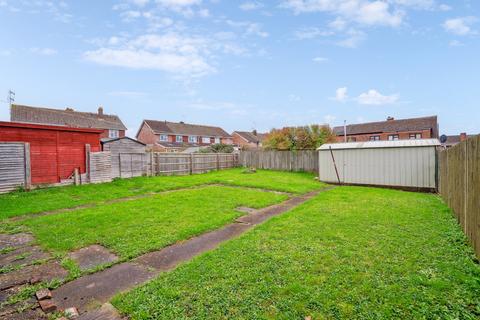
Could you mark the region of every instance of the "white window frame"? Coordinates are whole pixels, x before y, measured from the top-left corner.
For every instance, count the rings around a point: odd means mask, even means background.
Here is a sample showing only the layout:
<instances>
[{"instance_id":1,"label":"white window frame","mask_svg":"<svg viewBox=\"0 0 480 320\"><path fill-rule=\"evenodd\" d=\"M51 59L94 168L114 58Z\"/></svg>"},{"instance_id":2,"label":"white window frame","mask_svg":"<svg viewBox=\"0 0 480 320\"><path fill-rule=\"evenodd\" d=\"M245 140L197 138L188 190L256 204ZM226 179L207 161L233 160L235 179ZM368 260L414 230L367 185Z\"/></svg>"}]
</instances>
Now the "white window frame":
<instances>
[{"instance_id":1,"label":"white window frame","mask_svg":"<svg viewBox=\"0 0 480 320\"><path fill-rule=\"evenodd\" d=\"M168 135L162 134L159 136L159 141L162 142L168 142Z\"/></svg>"},{"instance_id":2,"label":"white window frame","mask_svg":"<svg viewBox=\"0 0 480 320\"><path fill-rule=\"evenodd\" d=\"M210 144L211 142L210 137L202 137L202 143L205 144Z\"/></svg>"},{"instance_id":3,"label":"white window frame","mask_svg":"<svg viewBox=\"0 0 480 320\"><path fill-rule=\"evenodd\" d=\"M378 135L373 135L369 137L369 140L372 141L380 141L380 136Z\"/></svg>"},{"instance_id":4,"label":"white window frame","mask_svg":"<svg viewBox=\"0 0 480 320\"><path fill-rule=\"evenodd\" d=\"M398 141L399 139L399 135L397 134L391 134L393 135L388 135L388 141Z\"/></svg>"},{"instance_id":5,"label":"white window frame","mask_svg":"<svg viewBox=\"0 0 480 320\"><path fill-rule=\"evenodd\" d=\"M422 139L422 134L420 133L410 133L409 135L409 139L411 140Z\"/></svg>"},{"instance_id":6,"label":"white window frame","mask_svg":"<svg viewBox=\"0 0 480 320\"><path fill-rule=\"evenodd\" d=\"M109 129L108 136L110 138L119 138L119 130L111 129Z\"/></svg>"},{"instance_id":7,"label":"white window frame","mask_svg":"<svg viewBox=\"0 0 480 320\"><path fill-rule=\"evenodd\" d=\"M220 144L221 143L221 139L219 137L215 137L215 144Z\"/></svg>"},{"instance_id":8,"label":"white window frame","mask_svg":"<svg viewBox=\"0 0 480 320\"><path fill-rule=\"evenodd\" d=\"M178 142L176 143L183 142L183 136L179 135L176 135L176 140L174 141Z\"/></svg>"},{"instance_id":9,"label":"white window frame","mask_svg":"<svg viewBox=\"0 0 480 320\"><path fill-rule=\"evenodd\" d=\"M198 139L197 141L197 136L189 136L188 140L190 144L191 143L197 143Z\"/></svg>"}]
</instances>

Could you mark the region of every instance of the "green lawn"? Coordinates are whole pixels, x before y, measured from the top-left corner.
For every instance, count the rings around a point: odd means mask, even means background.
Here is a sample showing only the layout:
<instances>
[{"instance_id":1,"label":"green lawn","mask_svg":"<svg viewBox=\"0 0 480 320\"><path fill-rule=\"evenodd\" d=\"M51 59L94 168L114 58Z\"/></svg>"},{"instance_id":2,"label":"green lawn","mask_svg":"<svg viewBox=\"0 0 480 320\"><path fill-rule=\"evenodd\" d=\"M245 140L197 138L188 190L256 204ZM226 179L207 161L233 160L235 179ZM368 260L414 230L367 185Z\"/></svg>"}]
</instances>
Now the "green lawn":
<instances>
[{"instance_id":1,"label":"green lawn","mask_svg":"<svg viewBox=\"0 0 480 320\"><path fill-rule=\"evenodd\" d=\"M203 188L161 194L146 198L121 202L97 207L50 215L28 218L19 222L10 223L10 227L18 226L34 234L39 244L43 247L61 255L69 251L93 244L100 244L110 249L124 259L129 259L143 253L162 248L168 245L225 225L243 214L234 209L240 206L246 206L256 208L262 208L288 199L286 195L250 189L237 188L218 186L207 186Z\"/></svg>"},{"instance_id":2,"label":"green lawn","mask_svg":"<svg viewBox=\"0 0 480 320\"><path fill-rule=\"evenodd\" d=\"M447 207L436 195L357 187L338 187L319 196L283 215L278 216L255 228L239 238L228 242L217 249L194 259L171 272L163 274L153 281L128 293L117 296L113 301L114 305L132 319L303 319L307 316L317 319L476 319L480 318L480 266L474 261L472 249L466 245L465 238Z\"/></svg>"},{"instance_id":3,"label":"green lawn","mask_svg":"<svg viewBox=\"0 0 480 320\"><path fill-rule=\"evenodd\" d=\"M321 188L324 184L314 180L314 175L309 173L289 173L274 171L260 170L254 174L243 174L241 168L224 170L190 176L176 176L142 177L117 180L111 183L86 185L77 187L73 186L42 189L35 190L31 192L15 192L8 194L0 195L0 220L11 217L65 208L70 208L81 205L95 203L101 203L109 200L155 192L191 187L207 184L223 184L228 185L261 188L300 194Z\"/></svg>"}]
</instances>

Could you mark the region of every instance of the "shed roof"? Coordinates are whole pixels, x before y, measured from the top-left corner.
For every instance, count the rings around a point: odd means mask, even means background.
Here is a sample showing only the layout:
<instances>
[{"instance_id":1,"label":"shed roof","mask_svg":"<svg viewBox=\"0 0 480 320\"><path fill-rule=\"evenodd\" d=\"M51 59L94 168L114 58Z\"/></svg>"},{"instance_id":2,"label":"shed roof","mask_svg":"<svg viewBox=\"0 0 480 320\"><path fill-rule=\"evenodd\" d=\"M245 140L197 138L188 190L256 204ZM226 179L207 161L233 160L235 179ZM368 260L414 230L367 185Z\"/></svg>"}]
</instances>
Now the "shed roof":
<instances>
[{"instance_id":1,"label":"shed roof","mask_svg":"<svg viewBox=\"0 0 480 320\"><path fill-rule=\"evenodd\" d=\"M32 123L50 125L56 125L72 127L121 130L128 130L117 115L102 114L86 112L79 112L68 108L64 110L39 107L35 107L22 105L14 105L11 106L11 121L28 123Z\"/></svg>"},{"instance_id":2,"label":"shed roof","mask_svg":"<svg viewBox=\"0 0 480 320\"><path fill-rule=\"evenodd\" d=\"M330 148L334 150L351 149L359 149L382 148L394 148L417 147L431 147L440 146L440 143L438 139L418 139L416 140L408 140L386 141L378 141L356 142L339 143L325 144L321 146L316 150L329 150Z\"/></svg>"},{"instance_id":3,"label":"shed roof","mask_svg":"<svg viewBox=\"0 0 480 320\"><path fill-rule=\"evenodd\" d=\"M116 141L121 140L127 139L139 144L146 146L147 145L137 140L130 137L124 136L125 137L113 138L102 138L101 141L102 144L106 144L111 143Z\"/></svg>"}]
</instances>

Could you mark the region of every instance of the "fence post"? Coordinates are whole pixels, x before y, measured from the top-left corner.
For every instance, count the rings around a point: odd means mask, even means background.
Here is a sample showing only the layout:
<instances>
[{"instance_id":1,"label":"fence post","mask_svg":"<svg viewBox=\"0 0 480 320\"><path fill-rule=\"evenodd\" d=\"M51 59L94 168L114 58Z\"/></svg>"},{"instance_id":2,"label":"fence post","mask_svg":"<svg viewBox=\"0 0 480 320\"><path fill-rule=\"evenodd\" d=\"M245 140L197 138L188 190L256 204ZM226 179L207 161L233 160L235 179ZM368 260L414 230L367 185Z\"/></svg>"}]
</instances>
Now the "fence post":
<instances>
[{"instance_id":1,"label":"fence post","mask_svg":"<svg viewBox=\"0 0 480 320\"><path fill-rule=\"evenodd\" d=\"M25 168L25 188L26 190L30 190L31 188L31 168L30 149L30 145L29 143L25 143L24 148Z\"/></svg>"},{"instance_id":2,"label":"fence post","mask_svg":"<svg viewBox=\"0 0 480 320\"><path fill-rule=\"evenodd\" d=\"M217 171L220 170L219 155L217 152L216 157L216 169Z\"/></svg>"},{"instance_id":3,"label":"fence post","mask_svg":"<svg viewBox=\"0 0 480 320\"><path fill-rule=\"evenodd\" d=\"M153 150L151 150L150 155L150 163L151 161L150 170L151 176L155 176L154 169L155 171L154 162L154 154Z\"/></svg>"},{"instance_id":4,"label":"fence post","mask_svg":"<svg viewBox=\"0 0 480 320\"><path fill-rule=\"evenodd\" d=\"M156 174L158 173L160 176L160 157L159 153L156 153Z\"/></svg>"},{"instance_id":5,"label":"fence post","mask_svg":"<svg viewBox=\"0 0 480 320\"><path fill-rule=\"evenodd\" d=\"M465 233L466 235L468 231L467 224L467 217L468 197L468 147L468 141L464 141L465 147L464 155L465 160L464 171L464 223Z\"/></svg>"},{"instance_id":6,"label":"fence post","mask_svg":"<svg viewBox=\"0 0 480 320\"><path fill-rule=\"evenodd\" d=\"M190 168L189 166L190 175L192 175L194 170L193 171L194 158L194 154L192 153L190 153Z\"/></svg>"},{"instance_id":7,"label":"fence post","mask_svg":"<svg viewBox=\"0 0 480 320\"><path fill-rule=\"evenodd\" d=\"M90 144L86 144L85 146L86 152L86 170L87 180L89 183L91 179L90 172L90 157L91 149Z\"/></svg>"}]
</instances>

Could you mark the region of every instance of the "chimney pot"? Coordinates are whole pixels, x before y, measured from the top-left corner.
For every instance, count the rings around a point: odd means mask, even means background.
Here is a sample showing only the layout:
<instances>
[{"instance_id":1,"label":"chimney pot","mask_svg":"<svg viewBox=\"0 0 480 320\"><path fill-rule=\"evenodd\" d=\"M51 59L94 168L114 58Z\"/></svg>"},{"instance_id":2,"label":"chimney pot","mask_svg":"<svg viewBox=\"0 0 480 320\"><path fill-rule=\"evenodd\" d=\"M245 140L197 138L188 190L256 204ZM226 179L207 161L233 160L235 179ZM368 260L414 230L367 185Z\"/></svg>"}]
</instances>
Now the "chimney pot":
<instances>
[{"instance_id":1,"label":"chimney pot","mask_svg":"<svg viewBox=\"0 0 480 320\"><path fill-rule=\"evenodd\" d=\"M103 107L101 106L99 106L98 110L98 114L101 115L103 115Z\"/></svg>"},{"instance_id":2,"label":"chimney pot","mask_svg":"<svg viewBox=\"0 0 480 320\"><path fill-rule=\"evenodd\" d=\"M68 107L64 110L73 112L75 110L73 109L74 108Z\"/></svg>"},{"instance_id":3,"label":"chimney pot","mask_svg":"<svg viewBox=\"0 0 480 320\"><path fill-rule=\"evenodd\" d=\"M460 136L460 141L464 141L467 140L467 135L464 131L464 133L461 133Z\"/></svg>"},{"instance_id":4,"label":"chimney pot","mask_svg":"<svg viewBox=\"0 0 480 320\"><path fill-rule=\"evenodd\" d=\"M388 116L387 119L387 121L390 121L394 120L394 117L390 116Z\"/></svg>"}]
</instances>

